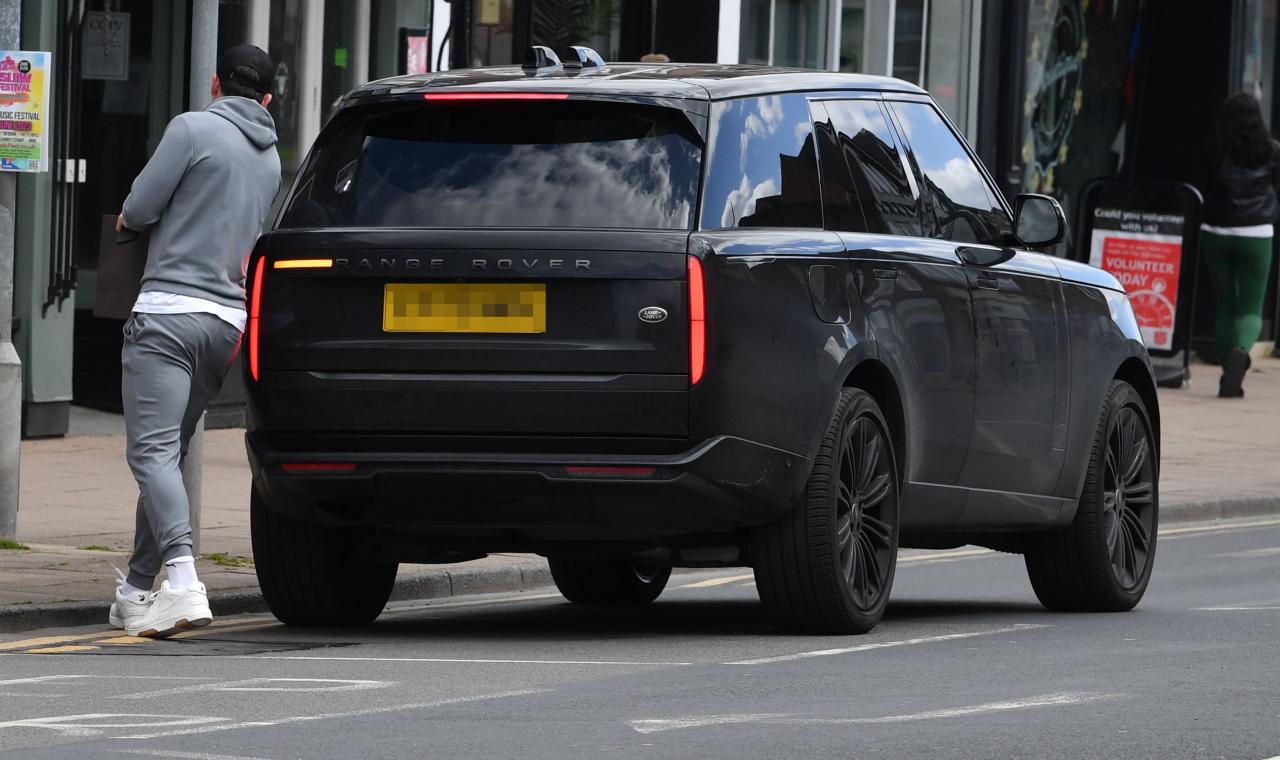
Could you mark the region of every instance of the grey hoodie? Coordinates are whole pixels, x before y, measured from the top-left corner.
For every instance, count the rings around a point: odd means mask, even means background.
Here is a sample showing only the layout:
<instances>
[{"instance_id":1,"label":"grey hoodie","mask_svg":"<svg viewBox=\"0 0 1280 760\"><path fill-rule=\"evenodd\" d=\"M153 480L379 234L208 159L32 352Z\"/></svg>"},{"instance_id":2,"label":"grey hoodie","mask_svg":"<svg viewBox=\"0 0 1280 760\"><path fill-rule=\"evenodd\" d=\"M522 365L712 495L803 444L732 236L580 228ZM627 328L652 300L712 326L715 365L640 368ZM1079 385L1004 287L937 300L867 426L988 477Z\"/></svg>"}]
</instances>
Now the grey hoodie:
<instances>
[{"instance_id":1,"label":"grey hoodie","mask_svg":"<svg viewBox=\"0 0 1280 760\"><path fill-rule=\"evenodd\" d=\"M245 308L245 264L281 183L280 164L275 147L277 136L272 116L261 104L243 97L221 97L203 111L183 113L170 122L153 156L134 182L122 209L126 228L140 230L153 227L142 283L142 291L160 291L207 299L226 306Z\"/></svg>"}]
</instances>

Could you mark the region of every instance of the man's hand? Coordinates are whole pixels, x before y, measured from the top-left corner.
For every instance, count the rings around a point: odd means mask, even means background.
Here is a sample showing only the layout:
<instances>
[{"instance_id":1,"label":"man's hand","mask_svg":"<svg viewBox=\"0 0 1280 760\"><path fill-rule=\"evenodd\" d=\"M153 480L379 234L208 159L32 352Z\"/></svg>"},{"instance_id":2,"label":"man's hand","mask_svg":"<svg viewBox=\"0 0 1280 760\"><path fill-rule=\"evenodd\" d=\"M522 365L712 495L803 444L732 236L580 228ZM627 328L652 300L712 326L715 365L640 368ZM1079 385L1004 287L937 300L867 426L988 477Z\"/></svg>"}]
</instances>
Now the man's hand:
<instances>
[{"instance_id":1,"label":"man's hand","mask_svg":"<svg viewBox=\"0 0 1280 760\"><path fill-rule=\"evenodd\" d=\"M125 227L124 218L122 213L118 215L115 226L115 230L118 232L124 231Z\"/></svg>"}]
</instances>

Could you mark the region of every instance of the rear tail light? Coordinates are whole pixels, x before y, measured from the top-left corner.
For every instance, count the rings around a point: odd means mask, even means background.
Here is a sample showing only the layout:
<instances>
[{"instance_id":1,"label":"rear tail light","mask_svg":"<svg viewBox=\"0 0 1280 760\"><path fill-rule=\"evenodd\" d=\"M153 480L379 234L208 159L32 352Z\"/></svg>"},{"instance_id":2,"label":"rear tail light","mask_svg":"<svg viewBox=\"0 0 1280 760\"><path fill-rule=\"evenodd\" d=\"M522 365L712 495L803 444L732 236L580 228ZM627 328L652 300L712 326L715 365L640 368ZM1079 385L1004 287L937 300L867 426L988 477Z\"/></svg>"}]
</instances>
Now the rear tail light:
<instances>
[{"instance_id":1,"label":"rear tail light","mask_svg":"<svg viewBox=\"0 0 1280 760\"><path fill-rule=\"evenodd\" d=\"M316 463L283 463L280 468L287 474L337 474L354 472L356 468L355 463L343 463L320 462Z\"/></svg>"},{"instance_id":2,"label":"rear tail light","mask_svg":"<svg viewBox=\"0 0 1280 760\"><path fill-rule=\"evenodd\" d=\"M273 263L273 269L298 269L329 268L333 268L333 259L329 258L327 259L288 259L278 260Z\"/></svg>"},{"instance_id":3,"label":"rear tail light","mask_svg":"<svg viewBox=\"0 0 1280 760\"><path fill-rule=\"evenodd\" d=\"M695 385L700 382L704 373L706 356L705 303L705 289L701 261L691 255L688 260L689 280L690 358L690 384Z\"/></svg>"},{"instance_id":4,"label":"rear tail light","mask_svg":"<svg viewBox=\"0 0 1280 760\"><path fill-rule=\"evenodd\" d=\"M250 376L256 382L259 377L259 319L261 304L263 281L265 273L265 258L259 258L255 267L249 308L248 331L248 355Z\"/></svg>"}]
</instances>

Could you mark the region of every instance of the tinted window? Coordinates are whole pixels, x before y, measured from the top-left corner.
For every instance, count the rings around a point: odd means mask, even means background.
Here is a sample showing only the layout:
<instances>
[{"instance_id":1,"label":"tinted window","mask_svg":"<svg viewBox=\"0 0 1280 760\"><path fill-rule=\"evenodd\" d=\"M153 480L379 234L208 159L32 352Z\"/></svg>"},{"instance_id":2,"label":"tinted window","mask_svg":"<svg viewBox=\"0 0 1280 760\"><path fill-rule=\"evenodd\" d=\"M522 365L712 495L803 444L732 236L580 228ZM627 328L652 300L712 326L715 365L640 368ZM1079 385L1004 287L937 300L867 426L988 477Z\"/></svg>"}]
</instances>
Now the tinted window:
<instances>
[{"instance_id":1,"label":"tinted window","mask_svg":"<svg viewBox=\"0 0 1280 760\"><path fill-rule=\"evenodd\" d=\"M734 100L716 104L712 114L710 163L704 196L701 226L706 229L744 227L822 227L822 220L814 136L806 99L798 94Z\"/></svg>"},{"instance_id":2,"label":"tinted window","mask_svg":"<svg viewBox=\"0 0 1280 760\"><path fill-rule=\"evenodd\" d=\"M904 132L922 177L927 204L926 220L930 227L929 236L961 242L1005 244L1011 228L1011 221L964 147L933 106L927 103L895 102L892 107Z\"/></svg>"},{"instance_id":3,"label":"tinted window","mask_svg":"<svg viewBox=\"0 0 1280 760\"><path fill-rule=\"evenodd\" d=\"M825 101L852 184L860 198L864 226L843 229L908 236L921 236L920 210L917 190L908 177L906 165L897 147L896 140L879 102L871 100Z\"/></svg>"},{"instance_id":4,"label":"tinted window","mask_svg":"<svg viewBox=\"0 0 1280 760\"><path fill-rule=\"evenodd\" d=\"M283 227L365 226L442 227L566 227L688 229L692 224L697 194L701 151L682 114L665 109L619 104L559 101L555 102L453 103L369 108L345 112L323 136L283 216Z\"/></svg>"}]
</instances>

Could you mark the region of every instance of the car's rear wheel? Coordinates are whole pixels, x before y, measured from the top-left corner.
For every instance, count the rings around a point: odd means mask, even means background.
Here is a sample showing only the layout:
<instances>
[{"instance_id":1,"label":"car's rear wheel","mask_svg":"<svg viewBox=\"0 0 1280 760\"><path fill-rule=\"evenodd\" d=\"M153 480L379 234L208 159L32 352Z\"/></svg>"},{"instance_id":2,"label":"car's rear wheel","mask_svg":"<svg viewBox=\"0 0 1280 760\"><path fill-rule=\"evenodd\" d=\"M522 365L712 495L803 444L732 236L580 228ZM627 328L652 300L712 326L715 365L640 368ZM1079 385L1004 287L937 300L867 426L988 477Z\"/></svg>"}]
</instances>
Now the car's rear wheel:
<instances>
[{"instance_id":1,"label":"car's rear wheel","mask_svg":"<svg viewBox=\"0 0 1280 760\"><path fill-rule=\"evenodd\" d=\"M552 556L548 559L553 579L560 593L569 601L580 604L621 606L646 604L655 600L663 592L671 573L671 567L641 562L629 557L592 558Z\"/></svg>"},{"instance_id":2,"label":"car's rear wheel","mask_svg":"<svg viewBox=\"0 0 1280 760\"><path fill-rule=\"evenodd\" d=\"M254 488L251 499L251 535L256 573L267 606L276 617L286 624L304 626L342 626L367 624L377 618L385 606L394 585L398 564L394 562L372 562L355 556L350 534L293 519L271 511Z\"/></svg>"},{"instance_id":3,"label":"car's rear wheel","mask_svg":"<svg viewBox=\"0 0 1280 760\"><path fill-rule=\"evenodd\" d=\"M893 449L883 415L871 396L858 388L843 390L814 463L802 504L788 516L758 530L752 550L758 593L770 617L783 629L809 633L856 634L868 632L880 621L889 599L897 556L899 523L899 485Z\"/></svg>"},{"instance_id":4,"label":"car's rear wheel","mask_svg":"<svg viewBox=\"0 0 1280 760\"><path fill-rule=\"evenodd\" d=\"M1123 611L1133 608L1142 597L1149 582L1154 559L1158 524L1158 456L1149 416L1140 395L1127 383L1115 380L1109 389L1095 435L1089 466L1073 523L1065 529L1035 540L1026 554L1026 564L1034 592L1045 607L1056 610Z\"/></svg>"}]
</instances>

